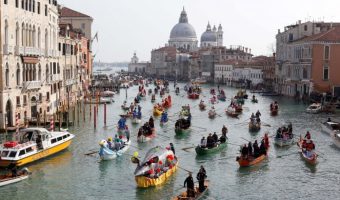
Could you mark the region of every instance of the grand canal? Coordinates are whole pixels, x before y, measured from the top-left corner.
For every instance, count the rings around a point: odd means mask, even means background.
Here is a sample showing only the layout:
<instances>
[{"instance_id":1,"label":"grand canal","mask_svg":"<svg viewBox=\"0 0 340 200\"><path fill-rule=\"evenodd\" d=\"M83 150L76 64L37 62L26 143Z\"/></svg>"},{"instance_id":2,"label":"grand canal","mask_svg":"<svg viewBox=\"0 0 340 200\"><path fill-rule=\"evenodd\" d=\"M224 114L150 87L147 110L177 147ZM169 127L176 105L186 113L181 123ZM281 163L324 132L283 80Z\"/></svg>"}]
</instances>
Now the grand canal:
<instances>
[{"instance_id":1,"label":"grand canal","mask_svg":"<svg viewBox=\"0 0 340 200\"><path fill-rule=\"evenodd\" d=\"M205 199L339 199L340 170L339 166L340 150L333 145L330 136L320 132L320 122L327 120L328 114L314 115L305 113L305 105L297 103L290 99L281 97L264 97L257 95L260 103L254 104L247 100L245 104L245 109L239 119L230 118L223 113L230 101L214 104L219 116L214 119L209 119L207 111L201 112L198 107L199 100L190 100L184 95L183 84L180 84L181 91L180 96L175 96L172 82L170 87L174 105L169 109L171 123L164 127L159 127L159 118L155 120L158 135L154 140L148 143L140 144L136 142L136 132L139 126L133 126L128 119L129 126L132 131L132 146L138 146L141 150L131 147L126 155L112 161L100 162L97 154L88 157L83 154L99 149L99 141L115 134L116 130L115 125L119 119L119 115L123 112L120 107L125 98L125 89L115 96L115 103L107 106L108 114L107 128L103 125L103 105L99 106L98 124L95 131L93 124L93 113L91 120L89 114L89 104L86 108L87 112L85 123L82 118L74 127L69 128L76 136L70 148L56 155L35 163L28 166L33 173L29 179L19 183L0 188L0 200L11 199L109 199L122 200L139 199L143 200L168 199L179 193L179 189L183 187L183 181L187 175L186 171L180 169L163 185L155 188L143 189L137 189L133 173L136 166L129 159L135 150L143 157L148 149L157 145L167 146L170 142L174 143L181 167L197 173L201 164L206 168L208 177L211 182L211 186ZM276 148L272 143L268 160L255 167L240 169L235 159L239 152L239 146L231 145L218 153L203 157L197 157L194 148L184 152L182 149L199 143L200 139L208 133L216 131L220 133L223 124L227 125L229 131L228 135L230 143L241 145L246 142L242 137L251 140L260 139L267 130L272 134L276 129L288 121L292 122L294 134L305 134L307 130L310 130L320 156L318 164L314 167L307 165L301 158L296 145L286 148ZM175 137L174 122L178 117L178 112L183 104L190 104L193 117L191 132L182 138ZM259 133L249 133L246 123L240 124L250 118L251 112L262 111L262 121L271 126L263 126ZM148 119L152 113L152 105L149 95L146 101L141 102L144 120ZM274 100L278 101L280 106L279 116L271 117L269 111L269 104ZM138 87L134 86L127 90L129 104L137 93ZM203 99L207 102L210 97L209 90L210 86L204 86ZM233 88L224 87L227 97L235 95L237 90ZM331 115L335 120L337 115ZM160 100L159 95L156 100Z\"/></svg>"}]
</instances>

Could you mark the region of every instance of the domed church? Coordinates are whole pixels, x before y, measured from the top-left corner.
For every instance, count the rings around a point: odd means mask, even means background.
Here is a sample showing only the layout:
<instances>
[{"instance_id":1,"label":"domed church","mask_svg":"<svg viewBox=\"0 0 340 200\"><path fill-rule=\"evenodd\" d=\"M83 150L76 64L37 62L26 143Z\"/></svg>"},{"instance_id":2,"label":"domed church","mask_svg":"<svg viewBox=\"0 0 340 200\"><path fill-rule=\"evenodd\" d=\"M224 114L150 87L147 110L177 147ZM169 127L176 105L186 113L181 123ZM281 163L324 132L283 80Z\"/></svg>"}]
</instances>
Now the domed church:
<instances>
[{"instance_id":1,"label":"domed church","mask_svg":"<svg viewBox=\"0 0 340 200\"><path fill-rule=\"evenodd\" d=\"M180 16L179 21L171 30L169 42L169 46L175 47L180 50L189 51L194 51L198 49L198 42L195 30L192 25L188 23L188 19L187 14L184 8L183 9ZM201 43L200 48L210 47L223 46L223 32L221 24L219 26L217 31L215 25L212 30L209 22L206 29L206 30L201 37Z\"/></svg>"},{"instance_id":2,"label":"domed church","mask_svg":"<svg viewBox=\"0 0 340 200\"><path fill-rule=\"evenodd\" d=\"M221 24L219 25L218 30L218 32L215 25L212 30L209 21L207 27L207 28L205 32L202 34L201 39L201 48L204 47L210 47L223 46L223 33Z\"/></svg>"},{"instance_id":3,"label":"domed church","mask_svg":"<svg viewBox=\"0 0 340 200\"><path fill-rule=\"evenodd\" d=\"M183 11L182 11L179 19L179 23L176 24L172 29L170 34L169 45L170 46L177 47L175 48L180 49L190 51L196 50L198 46L198 42L195 30L192 25L188 23L188 19L187 14L184 8L183 7Z\"/></svg>"}]
</instances>

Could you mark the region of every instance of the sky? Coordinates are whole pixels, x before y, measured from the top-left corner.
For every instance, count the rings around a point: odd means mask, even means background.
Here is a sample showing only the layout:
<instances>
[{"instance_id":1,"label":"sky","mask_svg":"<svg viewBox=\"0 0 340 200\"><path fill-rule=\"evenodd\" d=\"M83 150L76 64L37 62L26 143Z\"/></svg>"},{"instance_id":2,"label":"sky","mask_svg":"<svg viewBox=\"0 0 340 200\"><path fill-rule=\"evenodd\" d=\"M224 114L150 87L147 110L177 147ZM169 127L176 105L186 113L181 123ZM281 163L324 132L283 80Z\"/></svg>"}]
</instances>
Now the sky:
<instances>
[{"instance_id":1,"label":"sky","mask_svg":"<svg viewBox=\"0 0 340 200\"><path fill-rule=\"evenodd\" d=\"M59 4L88 15L94 18L92 29L92 34L98 33L99 40L94 42L93 49L93 53L96 54L95 61L108 62L120 62L129 61L135 51L141 61L150 61L152 50L163 46L168 42L172 27L178 22L181 11L184 6L188 16L189 22L195 29L198 40L200 40L201 35L206 29L208 21L213 25L221 24L224 32L224 46L239 45L251 48L254 55L271 55L273 47L275 46L275 36L280 28L282 31L285 26L295 24L300 20L303 22L308 21L317 21L340 22L340 0L287 0L283 1L267 0L246 0L242 1L222 0L58 0Z\"/></svg>"}]
</instances>

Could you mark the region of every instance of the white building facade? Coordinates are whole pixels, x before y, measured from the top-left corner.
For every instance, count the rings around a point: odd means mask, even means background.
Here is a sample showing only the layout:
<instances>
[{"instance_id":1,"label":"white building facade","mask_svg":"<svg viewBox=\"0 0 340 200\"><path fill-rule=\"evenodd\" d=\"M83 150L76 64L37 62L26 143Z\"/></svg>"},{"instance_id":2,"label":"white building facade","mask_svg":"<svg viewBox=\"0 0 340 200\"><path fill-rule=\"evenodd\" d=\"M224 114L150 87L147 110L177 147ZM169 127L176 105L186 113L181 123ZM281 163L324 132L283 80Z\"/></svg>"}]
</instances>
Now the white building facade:
<instances>
[{"instance_id":1,"label":"white building facade","mask_svg":"<svg viewBox=\"0 0 340 200\"><path fill-rule=\"evenodd\" d=\"M263 73L261 69L247 68L234 68L233 72L232 73L232 80L235 82L239 81L243 81L245 82L249 81L252 86L255 86L259 84L263 83Z\"/></svg>"},{"instance_id":2,"label":"white building facade","mask_svg":"<svg viewBox=\"0 0 340 200\"><path fill-rule=\"evenodd\" d=\"M230 86L231 86L231 82L233 79L233 65L229 64L216 64L215 67L215 83L219 83L226 84Z\"/></svg>"},{"instance_id":3,"label":"white building facade","mask_svg":"<svg viewBox=\"0 0 340 200\"><path fill-rule=\"evenodd\" d=\"M20 124L24 123L25 119L39 118L45 113L51 113L57 108L52 102L56 101L57 97L55 93L51 93L51 88L54 81L57 82L61 80L59 76L54 76L58 71L58 65L57 44L59 28L58 25L58 11L57 2L54 0L26 1L1 1L1 30L2 40L0 45L3 49L2 54L2 58L1 79L4 83L0 89L0 129L15 126L15 119L17 114Z\"/></svg>"}]
</instances>

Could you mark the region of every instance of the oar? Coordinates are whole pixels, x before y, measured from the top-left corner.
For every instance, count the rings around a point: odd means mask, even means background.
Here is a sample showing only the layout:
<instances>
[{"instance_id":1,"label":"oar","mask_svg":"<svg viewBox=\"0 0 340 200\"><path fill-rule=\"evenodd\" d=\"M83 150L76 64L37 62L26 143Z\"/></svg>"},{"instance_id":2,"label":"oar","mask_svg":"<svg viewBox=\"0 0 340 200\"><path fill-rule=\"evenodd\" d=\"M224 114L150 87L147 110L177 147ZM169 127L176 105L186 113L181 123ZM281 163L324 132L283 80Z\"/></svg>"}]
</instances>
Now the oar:
<instances>
[{"instance_id":1,"label":"oar","mask_svg":"<svg viewBox=\"0 0 340 200\"><path fill-rule=\"evenodd\" d=\"M139 150L143 150L142 149L136 146L130 145L128 146L135 148Z\"/></svg>"},{"instance_id":2,"label":"oar","mask_svg":"<svg viewBox=\"0 0 340 200\"><path fill-rule=\"evenodd\" d=\"M187 147L181 149L185 151L187 151L185 150L191 149L196 147L193 143L191 147Z\"/></svg>"},{"instance_id":3,"label":"oar","mask_svg":"<svg viewBox=\"0 0 340 200\"><path fill-rule=\"evenodd\" d=\"M198 128L204 130L208 130L206 128L197 126L192 126L190 127Z\"/></svg>"},{"instance_id":4,"label":"oar","mask_svg":"<svg viewBox=\"0 0 340 200\"><path fill-rule=\"evenodd\" d=\"M84 155L89 156L99 152L100 151L95 151L88 153L84 154Z\"/></svg>"},{"instance_id":5,"label":"oar","mask_svg":"<svg viewBox=\"0 0 340 200\"><path fill-rule=\"evenodd\" d=\"M271 125L267 123L263 122L260 122L264 124L262 125L265 126L271 127Z\"/></svg>"},{"instance_id":6,"label":"oar","mask_svg":"<svg viewBox=\"0 0 340 200\"><path fill-rule=\"evenodd\" d=\"M177 165L178 167L179 168L187 172L192 173L192 172L186 169L181 167L182 166Z\"/></svg>"},{"instance_id":7,"label":"oar","mask_svg":"<svg viewBox=\"0 0 340 200\"><path fill-rule=\"evenodd\" d=\"M240 138L244 140L246 140L244 141L250 142L250 141L242 137Z\"/></svg>"},{"instance_id":8,"label":"oar","mask_svg":"<svg viewBox=\"0 0 340 200\"><path fill-rule=\"evenodd\" d=\"M247 119L243 121L243 122L235 124L233 125L239 125L245 123L249 123L245 121L248 121L250 119Z\"/></svg>"},{"instance_id":9,"label":"oar","mask_svg":"<svg viewBox=\"0 0 340 200\"><path fill-rule=\"evenodd\" d=\"M280 155L276 157L278 158L281 158L287 156L293 155L298 153L299 152L295 152L288 154L284 155Z\"/></svg>"}]
</instances>

